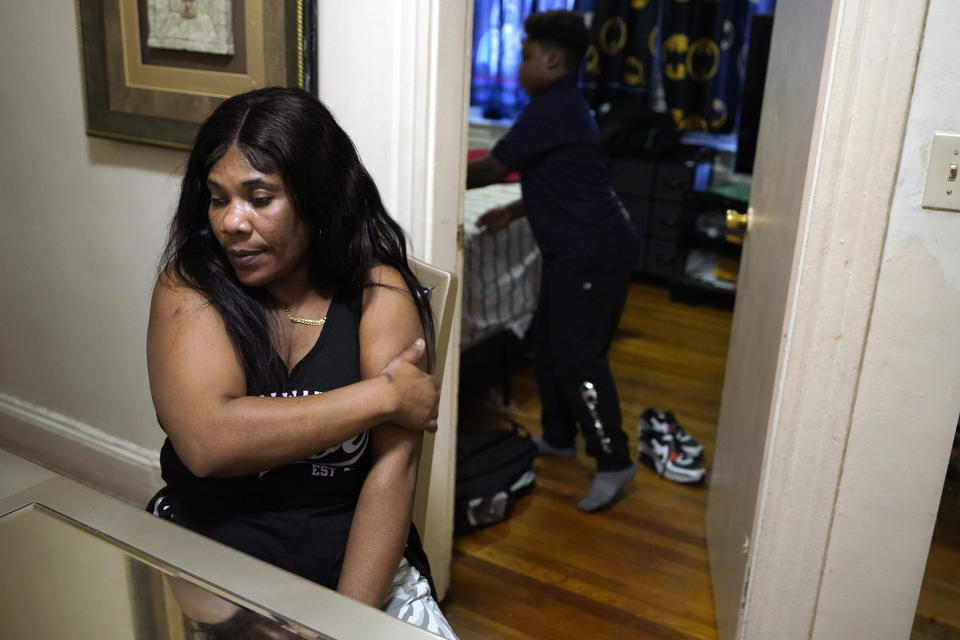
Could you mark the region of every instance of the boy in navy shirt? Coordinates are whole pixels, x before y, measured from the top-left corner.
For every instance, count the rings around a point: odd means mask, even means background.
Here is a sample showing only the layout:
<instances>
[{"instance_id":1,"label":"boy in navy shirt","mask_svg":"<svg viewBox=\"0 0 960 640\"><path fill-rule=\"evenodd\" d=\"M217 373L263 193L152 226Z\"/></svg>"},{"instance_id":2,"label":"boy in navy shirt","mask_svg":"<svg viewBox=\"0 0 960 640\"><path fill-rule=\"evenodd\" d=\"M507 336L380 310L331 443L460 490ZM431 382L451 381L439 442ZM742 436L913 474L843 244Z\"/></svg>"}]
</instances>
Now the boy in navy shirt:
<instances>
[{"instance_id":1,"label":"boy in navy shirt","mask_svg":"<svg viewBox=\"0 0 960 640\"><path fill-rule=\"evenodd\" d=\"M524 24L526 33L518 79L531 100L509 131L487 155L468 163L467 189L498 182L513 170L521 173L522 200L486 212L478 219L478 226L488 232L497 232L519 216L527 216L543 258L542 282L533 326L535 367L542 404L543 435L534 437L541 454L572 458L578 423L585 438L587 452L597 460L597 469L589 493L577 505L582 511L593 512L610 504L637 473L630 459L627 437L622 428L619 401L606 356L622 311L639 252L639 237L613 191L597 125L577 85L576 74L590 40L581 14L569 11L550 11L532 14Z\"/></svg>"}]
</instances>

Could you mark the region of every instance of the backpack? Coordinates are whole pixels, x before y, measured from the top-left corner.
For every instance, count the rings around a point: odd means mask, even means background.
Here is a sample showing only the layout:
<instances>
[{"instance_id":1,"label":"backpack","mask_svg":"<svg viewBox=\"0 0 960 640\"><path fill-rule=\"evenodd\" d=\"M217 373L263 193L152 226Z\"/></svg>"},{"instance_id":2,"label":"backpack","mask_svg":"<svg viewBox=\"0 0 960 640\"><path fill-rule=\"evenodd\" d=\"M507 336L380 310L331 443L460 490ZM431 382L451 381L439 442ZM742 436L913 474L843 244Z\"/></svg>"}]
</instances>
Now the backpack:
<instances>
[{"instance_id":1,"label":"backpack","mask_svg":"<svg viewBox=\"0 0 960 640\"><path fill-rule=\"evenodd\" d=\"M465 534L504 520L508 517L516 499L533 489L535 475L531 465L537 453L537 447L528 434L519 424L511 422L511 429L489 429L478 431L462 431L458 433L456 464L456 475L454 517L454 533L458 535Z\"/></svg>"}]
</instances>

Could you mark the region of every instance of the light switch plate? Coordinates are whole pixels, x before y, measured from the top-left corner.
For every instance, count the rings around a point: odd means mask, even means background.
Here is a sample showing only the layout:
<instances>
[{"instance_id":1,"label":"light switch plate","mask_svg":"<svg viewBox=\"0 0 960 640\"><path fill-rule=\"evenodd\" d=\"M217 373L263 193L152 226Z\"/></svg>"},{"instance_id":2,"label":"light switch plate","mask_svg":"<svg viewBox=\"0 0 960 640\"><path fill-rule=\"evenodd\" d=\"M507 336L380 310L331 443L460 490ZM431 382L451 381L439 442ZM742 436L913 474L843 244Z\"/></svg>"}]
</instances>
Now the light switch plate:
<instances>
[{"instance_id":1,"label":"light switch plate","mask_svg":"<svg viewBox=\"0 0 960 640\"><path fill-rule=\"evenodd\" d=\"M922 208L960 212L960 146L960 134L954 133L936 132L932 144L922 204Z\"/></svg>"}]
</instances>

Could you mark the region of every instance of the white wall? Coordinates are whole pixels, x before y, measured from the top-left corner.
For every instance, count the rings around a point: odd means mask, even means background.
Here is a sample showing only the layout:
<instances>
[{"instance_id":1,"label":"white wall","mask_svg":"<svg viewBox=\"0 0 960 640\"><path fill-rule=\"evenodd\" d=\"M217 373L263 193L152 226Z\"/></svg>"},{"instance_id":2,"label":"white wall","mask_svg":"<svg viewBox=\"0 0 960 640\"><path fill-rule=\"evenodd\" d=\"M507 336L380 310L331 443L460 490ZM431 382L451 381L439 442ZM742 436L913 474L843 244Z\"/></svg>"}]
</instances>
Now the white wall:
<instances>
[{"instance_id":1,"label":"white wall","mask_svg":"<svg viewBox=\"0 0 960 640\"><path fill-rule=\"evenodd\" d=\"M960 19L954 1L930 0L880 270L841 478L812 636L816 638L854 637L889 639L909 637L960 405L960 240L960 213L930 211L921 206L934 131L960 132L960 81L960 61L953 55ZM945 176L947 167L931 168Z\"/></svg>"},{"instance_id":2,"label":"white wall","mask_svg":"<svg viewBox=\"0 0 960 640\"><path fill-rule=\"evenodd\" d=\"M362 159L378 185L388 210L409 233L413 255L455 272L456 262L455 228L458 221L463 178L461 153L466 129L465 77L470 45L466 9L473 4L466 1L410 0L403 2L368 0L361 2L319 2L319 95L354 141Z\"/></svg>"},{"instance_id":3,"label":"white wall","mask_svg":"<svg viewBox=\"0 0 960 640\"><path fill-rule=\"evenodd\" d=\"M4 226L0 238L0 426L1 442L17 441L37 455L47 449L48 461L64 468L102 462L95 451L105 451L145 473L156 471L155 454L162 440L149 397L144 352L147 313L152 280L178 184L174 175L185 158L184 153L87 137L84 132L84 109L75 8L70 2L7 3L0 26L0 102L3 106L0 130L5 152L0 160L0 212ZM95 449L55 447L62 439L44 437L48 433L65 435ZM28 434L37 423L47 425L44 434ZM147 487L138 487L132 493L142 495ZM109 485L110 472L99 479Z\"/></svg>"}]
</instances>

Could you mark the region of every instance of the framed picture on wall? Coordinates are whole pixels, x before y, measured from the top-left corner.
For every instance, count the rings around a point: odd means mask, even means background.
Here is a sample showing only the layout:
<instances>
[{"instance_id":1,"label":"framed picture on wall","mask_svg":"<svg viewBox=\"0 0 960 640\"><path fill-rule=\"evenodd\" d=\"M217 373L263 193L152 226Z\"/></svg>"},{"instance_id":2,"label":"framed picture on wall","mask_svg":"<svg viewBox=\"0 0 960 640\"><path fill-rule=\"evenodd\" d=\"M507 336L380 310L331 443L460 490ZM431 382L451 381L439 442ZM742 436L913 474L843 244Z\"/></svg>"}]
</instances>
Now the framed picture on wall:
<instances>
[{"instance_id":1,"label":"framed picture on wall","mask_svg":"<svg viewBox=\"0 0 960 640\"><path fill-rule=\"evenodd\" d=\"M86 127L88 135L98 136L188 150L200 124L226 97L264 86L297 86L316 94L316 0L77 0L86 100Z\"/></svg>"}]
</instances>

